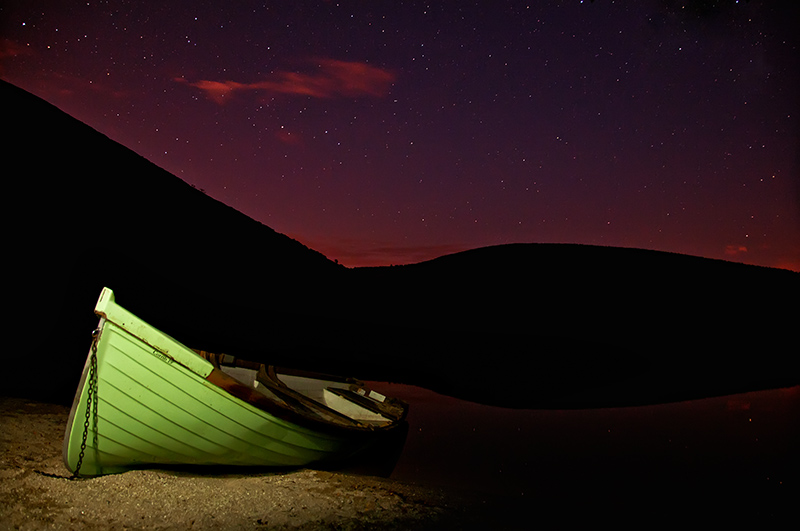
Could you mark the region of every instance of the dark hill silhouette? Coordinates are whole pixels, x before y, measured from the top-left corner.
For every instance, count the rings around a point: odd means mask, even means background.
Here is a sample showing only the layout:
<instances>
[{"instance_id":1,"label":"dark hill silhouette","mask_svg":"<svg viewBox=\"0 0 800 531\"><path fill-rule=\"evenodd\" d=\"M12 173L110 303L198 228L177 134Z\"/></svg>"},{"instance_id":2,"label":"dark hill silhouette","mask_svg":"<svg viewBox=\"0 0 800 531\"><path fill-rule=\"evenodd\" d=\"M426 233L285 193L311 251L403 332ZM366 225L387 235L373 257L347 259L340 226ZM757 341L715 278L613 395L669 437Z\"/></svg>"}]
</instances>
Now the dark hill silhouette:
<instances>
[{"instance_id":1,"label":"dark hill silhouette","mask_svg":"<svg viewBox=\"0 0 800 531\"><path fill-rule=\"evenodd\" d=\"M7 323L7 392L70 401L97 321L91 310L103 285L114 289L119 303L189 346L285 365L411 383L478 401L521 407L598 407L688 399L799 383L795 333L800 273L659 252L574 245L510 245L472 250L409 266L348 269L199 192L177 178L36 97L0 81L6 140L8 253L11 318Z\"/></svg>"},{"instance_id":2,"label":"dark hill silhouette","mask_svg":"<svg viewBox=\"0 0 800 531\"><path fill-rule=\"evenodd\" d=\"M122 304L172 335L201 348L224 349L213 334L205 334L223 316L233 317L257 307L265 319L271 314L293 314L303 310L320 289L346 270L318 253L211 198L124 147L40 99L6 82L0 82L3 122L6 213L6 257L13 273L9 278L11 296L14 363L26 366L34 357L47 363L37 363L36 370L51 373L56 394L76 386L75 377L80 371L88 333L97 325L92 310L103 285L115 289ZM257 333L269 335L272 327L262 323ZM221 322L235 330L236 324ZM11 382L27 386L29 382Z\"/></svg>"},{"instance_id":3,"label":"dark hill silhouette","mask_svg":"<svg viewBox=\"0 0 800 531\"><path fill-rule=\"evenodd\" d=\"M521 404L532 401L540 406L568 407L591 403L611 405L673 401L797 384L800 380L795 330L800 314L794 301L800 294L800 275L794 272L655 251L561 244L515 244L467 251L408 266L359 270L367 283L380 287L366 306L380 307L380 299L392 300L399 310L389 320L402 327L445 330L460 341L459 351L474 353L475 364L443 366L439 385L444 391L481 400L496 384L505 386L504 397ZM386 315L375 314L374 321L383 320Z\"/></svg>"}]
</instances>

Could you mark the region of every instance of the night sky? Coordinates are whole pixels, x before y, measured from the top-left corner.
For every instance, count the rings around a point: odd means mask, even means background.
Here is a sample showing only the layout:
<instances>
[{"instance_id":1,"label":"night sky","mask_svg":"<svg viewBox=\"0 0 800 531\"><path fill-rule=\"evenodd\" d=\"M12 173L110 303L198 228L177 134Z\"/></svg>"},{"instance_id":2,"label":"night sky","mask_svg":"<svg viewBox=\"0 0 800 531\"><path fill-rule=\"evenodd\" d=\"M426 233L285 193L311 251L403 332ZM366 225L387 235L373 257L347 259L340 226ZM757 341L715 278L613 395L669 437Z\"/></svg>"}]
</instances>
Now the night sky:
<instances>
[{"instance_id":1,"label":"night sky","mask_svg":"<svg viewBox=\"0 0 800 531\"><path fill-rule=\"evenodd\" d=\"M0 6L0 77L43 98L215 198L348 266L411 263L470 248L513 242L559 242L645 248L800 270L798 19L798 3L761 1L513 2L274 1L262 2L156 1L54 1L4 0Z\"/></svg>"}]
</instances>

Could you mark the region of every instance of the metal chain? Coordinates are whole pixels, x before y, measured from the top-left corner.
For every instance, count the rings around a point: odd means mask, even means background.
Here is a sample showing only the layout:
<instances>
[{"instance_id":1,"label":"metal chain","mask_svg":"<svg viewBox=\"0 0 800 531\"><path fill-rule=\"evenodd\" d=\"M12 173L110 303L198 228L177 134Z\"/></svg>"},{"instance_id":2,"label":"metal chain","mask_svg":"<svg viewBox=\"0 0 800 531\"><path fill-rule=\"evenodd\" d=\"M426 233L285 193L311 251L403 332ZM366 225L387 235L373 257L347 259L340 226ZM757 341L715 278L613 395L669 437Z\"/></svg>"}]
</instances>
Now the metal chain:
<instances>
[{"instance_id":1,"label":"metal chain","mask_svg":"<svg viewBox=\"0 0 800 531\"><path fill-rule=\"evenodd\" d=\"M90 365L89 379L87 395L86 410L83 435L77 465L72 477L73 480L78 477L81 468L85 453L87 442L93 403L96 398L97 372L97 345L100 332L99 328L92 332L93 339L91 348Z\"/></svg>"}]
</instances>

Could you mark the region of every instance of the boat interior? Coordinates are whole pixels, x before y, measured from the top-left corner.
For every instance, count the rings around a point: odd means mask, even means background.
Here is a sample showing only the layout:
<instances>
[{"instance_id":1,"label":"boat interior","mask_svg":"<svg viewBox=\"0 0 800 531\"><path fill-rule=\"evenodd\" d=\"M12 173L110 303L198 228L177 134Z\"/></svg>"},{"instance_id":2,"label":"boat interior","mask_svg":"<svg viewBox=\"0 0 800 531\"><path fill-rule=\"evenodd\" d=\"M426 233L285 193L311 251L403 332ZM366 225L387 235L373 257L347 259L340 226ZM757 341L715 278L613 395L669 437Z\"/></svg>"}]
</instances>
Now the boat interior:
<instances>
[{"instance_id":1,"label":"boat interior","mask_svg":"<svg viewBox=\"0 0 800 531\"><path fill-rule=\"evenodd\" d=\"M195 350L200 356L209 361L224 374L279 406L310 419L347 428L371 429L388 427L405 419L407 407L404 402L387 397L367 387L363 382L353 379L290 369L283 369L241 359L225 354L218 354ZM257 406L262 400L247 400Z\"/></svg>"}]
</instances>

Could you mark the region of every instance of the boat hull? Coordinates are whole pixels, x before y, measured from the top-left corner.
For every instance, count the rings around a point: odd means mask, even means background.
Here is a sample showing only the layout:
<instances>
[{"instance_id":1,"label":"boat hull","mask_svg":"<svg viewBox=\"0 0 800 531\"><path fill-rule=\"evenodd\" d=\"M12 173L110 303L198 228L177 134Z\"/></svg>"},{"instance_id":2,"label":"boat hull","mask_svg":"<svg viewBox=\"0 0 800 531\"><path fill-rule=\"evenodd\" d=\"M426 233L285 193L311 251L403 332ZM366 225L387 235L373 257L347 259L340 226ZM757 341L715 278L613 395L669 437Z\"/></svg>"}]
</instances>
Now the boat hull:
<instances>
[{"instance_id":1,"label":"boat hull","mask_svg":"<svg viewBox=\"0 0 800 531\"><path fill-rule=\"evenodd\" d=\"M74 474L80 461L79 476L91 476L121 472L135 467L180 464L269 466L289 467L348 457L369 445L369 438L360 432L351 435L311 429L288 422L235 397L207 380L215 367L183 345L116 305L112 291L105 289L95 311L102 317L93 349L96 353L96 380L90 409L89 392L93 385L91 351L88 357L74 401L66 431L63 449L64 463ZM82 443L85 447L81 459Z\"/></svg>"}]
</instances>

